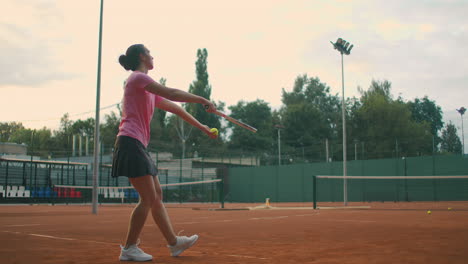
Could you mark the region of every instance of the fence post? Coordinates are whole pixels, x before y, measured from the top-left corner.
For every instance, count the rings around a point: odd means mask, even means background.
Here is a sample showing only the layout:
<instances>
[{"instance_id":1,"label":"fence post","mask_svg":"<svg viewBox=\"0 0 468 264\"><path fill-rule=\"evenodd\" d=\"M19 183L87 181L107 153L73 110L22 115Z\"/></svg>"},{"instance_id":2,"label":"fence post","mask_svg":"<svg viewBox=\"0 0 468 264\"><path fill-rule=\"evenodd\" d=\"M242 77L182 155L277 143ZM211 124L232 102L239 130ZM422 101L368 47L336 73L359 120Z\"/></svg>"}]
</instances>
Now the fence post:
<instances>
[{"instance_id":1,"label":"fence post","mask_svg":"<svg viewBox=\"0 0 468 264\"><path fill-rule=\"evenodd\" d=\"M7 188L6 186L8 186L8 177L9 167L9 163L10 162L6 161L6 174L5 183L5 188ZM8 197L8 194L7 195Z\"/></svg>"},{"instance_id":2,"label":"fence post","mask_svg":"<svg viewBox=\"0 0 468 264\"><path fill-rule=\"evenodd\" d=\"M27 182L26 177L26 162L21 163L23 164L23 178L22 185L25 186L26 186Z\"/></svg>"},{"instance_id":3,"label":"fence post","mask_svg":"<svg viewBox=\"0 0 468 264\"><path fill-rule=\"evenodd\" d=\"M316 209L317 208L316 203L317 205L317 186L316 188L317 182L316 177L317 176L313 175L313 209Z\"/></svg>"}]
</instances>

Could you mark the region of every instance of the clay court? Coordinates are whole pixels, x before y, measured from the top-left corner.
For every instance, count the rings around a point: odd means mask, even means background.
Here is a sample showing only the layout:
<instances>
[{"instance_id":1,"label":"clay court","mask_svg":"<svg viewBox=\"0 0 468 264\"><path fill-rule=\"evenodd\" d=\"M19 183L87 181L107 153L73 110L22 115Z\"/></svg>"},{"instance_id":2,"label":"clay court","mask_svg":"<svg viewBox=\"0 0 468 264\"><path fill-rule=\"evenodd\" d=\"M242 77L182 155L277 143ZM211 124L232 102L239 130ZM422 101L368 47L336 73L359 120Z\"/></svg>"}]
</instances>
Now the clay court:
<instances>
[{"instance_id":1,"label":"clay court","mask_svg":"<svg viewBox=\"0 0 468 264\"><path fill-rule=\"evenodd\" d=\"M320 204L321 209L245 210L212 211L219 205L200 204L182 205L168 205L168 210L177 233L182 230L184 235L199 234L200 238L196 245L177 258L170 257L162 236L150 217L143 231L141 248L154 256L153 263L423 263L466 263L468 258L468 202L429 202L425 203L381 203L349 204L353 206L371 206L366 209L329 209L340 204ZM2 263L118 263L119 245L124 239L132 205L106 205L100 207L98 215L91 214L91 205L0 205L0 259ZM226 204L226 208L237 209L260 204ZM306 204L272 204L272 206L303 206Z\"/></svg>"}]
</instances>

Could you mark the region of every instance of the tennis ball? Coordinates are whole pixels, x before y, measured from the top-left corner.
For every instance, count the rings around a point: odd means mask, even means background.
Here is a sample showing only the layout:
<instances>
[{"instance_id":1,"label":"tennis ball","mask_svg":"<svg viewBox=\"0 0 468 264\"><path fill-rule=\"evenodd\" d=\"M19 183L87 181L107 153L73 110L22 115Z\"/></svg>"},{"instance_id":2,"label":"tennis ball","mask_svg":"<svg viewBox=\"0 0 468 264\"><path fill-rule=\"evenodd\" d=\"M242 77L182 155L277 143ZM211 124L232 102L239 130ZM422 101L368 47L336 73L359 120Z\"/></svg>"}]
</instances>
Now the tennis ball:
<instances>
[{"instance_id":1,"label":"tennis ball","mask_svg":"<svg viewBox=\"0 0 468 264\"><path fill-rule=\"evenodd\" d=\"M211 127L210 132L216 135L217 137L219 133L217 128L212 128Z\"/></svg>"},{"instance_id":2,"label":"tennis ball","mask_svg":"<svg viewBox=\"0 0 468 264\"><path fill-rule=\"evenodd\" d=\"M431 211L429 210L428 209L427 214L431 214Z\"/></svg>"},{"instance_id":3,"label":"tennis ball","mask_svg":"<svg viewBox=\"0 0 468 264\"><path fill-rule=\"evenodd\" d=\"M449 210L453 209L449 207L448 210Z\"/></svg>"}]
</instances>

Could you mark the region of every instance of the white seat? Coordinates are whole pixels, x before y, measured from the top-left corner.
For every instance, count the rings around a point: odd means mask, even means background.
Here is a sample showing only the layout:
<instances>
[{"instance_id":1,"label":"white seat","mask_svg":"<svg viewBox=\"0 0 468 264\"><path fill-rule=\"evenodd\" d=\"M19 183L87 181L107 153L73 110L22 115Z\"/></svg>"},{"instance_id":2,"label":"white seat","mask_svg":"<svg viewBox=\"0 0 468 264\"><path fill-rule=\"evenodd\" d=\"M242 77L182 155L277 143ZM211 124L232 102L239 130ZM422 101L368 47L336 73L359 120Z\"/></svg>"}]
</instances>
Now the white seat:
<instances>
[{"instance_id":1,"label":"white seat","mask_svg":"<svg viewBox=\"0 0 468 264\"><path fill-rule=\"evenodd\" d=\"M6 188L6 192L9 192L11 190L11 186L7 185Z\"/></svg>"},{"instance_id":2,"label":"white seat","mask_svg":"<svg viewBox=\"0 0 468 264\"><path fill-rule=\"evenodd\" d=\"M125 197L125 193L123 192L119 192L119 198L124 198Z\"/></svg>"},{"instance_id":3,"label":"white seat","mask_svg":"<svg viewBox=\"0 0 468 264\"><path fill-rule=\"evenodd\" d=\"M7 191L4 190L0 191L0 193L3 195L1 196L5 198L6 196L6 192Z\"/></svg>"},{"instance_id":4,"label":"white seat","mask_svg":"<svg viewBox=\"0 0 468 264\"><path fill-rule=\"evenodd\" d=\"M19 186L19 190L24 191L25 190L25 186Z\"/></svg>"},{"instance_id":5,"label":"white seat","mask_svg":"<svg viewBox=\"0 0 468 264\"><path fill-rule=\"evenodd\" d=\"M24 190L18 190L17 193L17 197L24 197Z\"/></svg>"},{"instance_id":6,"label":"white seat","mask_svg":"<svg viewBox=\"0 0 468 264\"><path fill-rule=\"evenodd\" d=\"M24 193L24 197L30 197L30 190L25 190Z\"/></svg>"},{"instance_id":7,"label":"white seat","mask_svg":"<svg viewBox=\"0 0 468 264\"><path fill-rule=\"evenodd\" d=\"M12 190L17 191L18 190L18 186L12 186Z\"/></svg>"},{"instance_id":8,"label":"white seat","mask_svg":"<svg viewBox=\"0 0 468 264\"><path fill-rule=\"evenodd\" d=\"M9 190L11 191L7 192L7 197L17 197L17 191L15 190Z\"/></svg>"},{"instance_id":9,"label":"white seat","mask_svg":"<svg viewBox=\"0 0 468 264\"><path fill-rule=\"evenodd\" d=\"M0 185L0 192L4 190L4 189L3 185Z\"/></svg>"}]
</instances>

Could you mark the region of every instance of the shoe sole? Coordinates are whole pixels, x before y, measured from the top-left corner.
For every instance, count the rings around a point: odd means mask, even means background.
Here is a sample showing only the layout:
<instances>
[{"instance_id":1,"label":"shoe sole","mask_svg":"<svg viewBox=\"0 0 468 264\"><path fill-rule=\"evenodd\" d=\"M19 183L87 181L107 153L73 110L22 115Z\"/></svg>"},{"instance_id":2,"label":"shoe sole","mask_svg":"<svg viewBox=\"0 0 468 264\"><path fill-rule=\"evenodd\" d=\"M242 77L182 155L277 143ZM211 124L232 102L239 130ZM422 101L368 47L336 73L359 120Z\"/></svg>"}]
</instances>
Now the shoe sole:
<instances>
[{"instance_id":1,"label":"shoe sole","mask_svg":"<svg viewBox=\"0 0 468 264\"><path fill-rule=\"evenodd\" d=\"M136 259L127 257L120 256L119 259L121 261L129 261L142 262L151 261L152 259L153 258L140 260Z\"/></svg>"},{"instance_id":2,"label":"shoe sole","mask_svg":"<svg viewBox=\"0 0 468 264\"><path fill-rule=\"evenodd\" d=\"M199 237L197 235L197 238L186 248L180 251L176 254L171 254L172 257L176 257L183 253L183 252L191 247L197 242Z\"/></svg>"}]
</instances>

